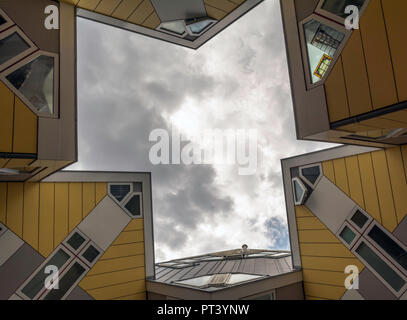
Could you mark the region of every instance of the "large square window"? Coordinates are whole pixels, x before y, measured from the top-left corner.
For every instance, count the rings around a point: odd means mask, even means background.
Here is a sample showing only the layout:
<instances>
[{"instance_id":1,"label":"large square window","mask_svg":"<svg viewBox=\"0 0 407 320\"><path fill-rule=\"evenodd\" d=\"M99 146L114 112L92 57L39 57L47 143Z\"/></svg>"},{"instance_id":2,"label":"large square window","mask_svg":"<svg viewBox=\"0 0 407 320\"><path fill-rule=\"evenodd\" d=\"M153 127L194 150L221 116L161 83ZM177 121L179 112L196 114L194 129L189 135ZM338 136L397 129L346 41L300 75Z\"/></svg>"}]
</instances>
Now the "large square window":
<instances>
[{"instance_id":1,"label":"large square window","mask_svg":"<svg viewBox=\"0 0 407 320\"><path fill-rule=\"evenodd\" d=\"M361 9L365 1L366 0L324 0L322 4L321 9L322 9L333 14L342 18L345 18L349 15L345 13L345 8L350 5L353 5Z\"/></svg>"}]
</instances>

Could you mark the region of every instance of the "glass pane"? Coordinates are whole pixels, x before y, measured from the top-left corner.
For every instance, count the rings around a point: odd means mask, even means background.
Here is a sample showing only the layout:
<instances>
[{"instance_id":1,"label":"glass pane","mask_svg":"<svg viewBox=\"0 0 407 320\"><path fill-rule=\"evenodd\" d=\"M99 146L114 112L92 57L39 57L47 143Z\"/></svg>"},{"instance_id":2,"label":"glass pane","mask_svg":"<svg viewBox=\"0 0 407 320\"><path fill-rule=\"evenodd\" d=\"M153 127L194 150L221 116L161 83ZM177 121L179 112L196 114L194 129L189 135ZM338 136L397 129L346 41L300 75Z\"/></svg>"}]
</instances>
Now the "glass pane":
<instances>
[{"instance_id":1,"label":"glass pane","mask_svg":"<svg viewBox=\"0 0 407 320\"><path fill-rule=\"evenodd\" d=\"M140 195L134 195L125 206L126 209L134 216L139 216L141 215L140 200Z\"/></svg>"},{"instance_id":2,"label":"glass pane","mask_svg":"<svg viewBox=\"0 0 407 320\"><path fill-rule=\"evenodd\" d=\"M67 242L74 250L77 250L85 241L85 240L80 234L75 232Z\"/></svg>"},{"instance_id":3,"label":"glass pane","mask_svg":"<svg viewBox=\"0 0 407 320\"><path fill-rule=\"evenodd\" d=\"M207 28L212 24L213 24L213 21L209 20L205 20L203 21L197 22L190 25L189 26L190 30L195 34L199 34Z\"/></svg>"},{"instance_id":4,"label":"glass pane","mask_svg":"<svg viewBox=\"0 0 407 320\"><path fill-rule=\"evenodd\" d=\"M53 289L45 296L44 300L60 300L82 275L85 273L86 269L79 264L80 263L75 262L73 265L67 272L59 281L59 289Z\"/></svg>"},{"instance_id":5,"label":"glass pane","mask_svg":"<svg viewBox=\"0 0 407 320\"><path fill-rule=\"evenodd\" d=\"M366 223L368 221L368 217L367 217L362 213L361 213L358 209L352 217L351 220L352 221L360 228L364 228L363 227Z\"/></svg>"},{"instance_id":6,"label":"glass pane","mask_svg":"<svg viewBox=\"0 0 407 320\"><path fill-rule=\"evenodd\" d=\"M90 245L83 254L82 256L89 262L92 263L97 257L100 253L101 252L94 247L95 246Z\"/></svg>"},{"instance_id":7,"label":"glass pane","mask_svg":"<svg viewBox=\"0 0 407 320\"><path fill-rule=\"evenodd\" d=\"M24 95L27 100L40 112L53 114L54 104L54 58L49 56L41 56L15 71L6 77L9 82Z\"/></svg>"},{"instance_id":8,"label":"glass pane","mask_svg":"<svg viewBox=\"0 0 407 320\"><path fill-rule=\"evenodd\" d=\"M374 226L368 235L374 241L387 253L394 259L407 271L407 252L402 248L382 230L378 226Z\"/></svg>"},{"instance_id":9,"label":"glass pane","mask_svg":"<svg viewBox=\"0 0 407 320\"><path fill-rule=\"evenodd\" d=\"M6 23L7 22L0 14L0 25L2 25Z\"/></svg>"},{"instance_id":10,"label":"glass pane","mask_svg":"<svg viewBox=\"0 0 407 320\"><path fill-rule=\"evenodd\" d=\"M362 242L356 250L356 251L377 273L397 292L405 285L405 281L389 266L371 249L364 243Z\"/></svg>"},{"instance_id":11,"label":"glass pane","mask_svg":"<svg viewBox=\"0 0 407 320\"><path fill-rule=\"evenodd\" d=\"M125 197L130 191L130 185L111 185L110 188L110 192L119 202L123 200Z\"/></svg>"},{"instance_id":12,"label":"glass pane","mask_svg":"<svg viewBox=\"0 0 407 320\"><path fill-rule=\"evenodd\" d=\"M337 50L341 44L345 36L344 33L340 32L333 28L323 24L315 20L312 20L305 24L304 25L304 29L308 59L312 83L315 83L321 80L324 76Z\"/></svg>"},{"instance_id":13,"label":"glass pane","mask_svg":"<svg viewBox=\"0 0 407 320\"><path fill-rule=\"evenodd\" d=\"M316 167L303 168L302 170L302 174L307 180L313 184L315 184L321 173L320 171L320 167L318 166L314 166Z\"/></svg>"},{"instance_id":14,"label":"glass pane","mask_svg":"<svg viewBox=\"0 0 407 320\"><path fill-rule=\"evenodd\" d=\"M43 271L45 271L46 266L51 265L55 266L59 269L67 262L70 257L66 252L61 249L59 249L57 253L43 266L26 286L21 290L28 298L32 299L43 289L45 289L45 280L51 274L47 274Z\"/></svg>"},{"instance_id":15,"label":"glass pane","mask_svg":"<svg viewBox=\"0 0 407 320\"><path fill-rule=\"evenodd\" d=\"M6 62L12 58L15 57L20 54L29 49L30 47L25 41L19 34L16 32L0 40L0 65Z\"/></svg>"},{"instance_id":16,"label":"glass pane","mask_svg":"<svg viewBox=\"0 0 407 320\"><path fill-rule=\"evenodd\" d=\"M360 9L363 5L364 4L364 0L325 0L322 6L322 10L323 9L338 16L345 18L348 16L345 12L345 8L349 5L354 5L356 6Z\"/></svg>"},{"instance_id":17,"label":"glass pane","mask_svg":"<svg viewBox=\"0 0 407 320\"><path fill-rule=\"evenodd\" d=\"M184 21L172 21L170 22L166 22L161 24L160 29L164 30L168 32L174 33L181 36L185 33L185 25Z\"/></svg>"},{"instance_id":18,"label":"glass pane","mask_svg":"<svg viewBox=\"0 0 407 320\"><path fill-rule=\"evenodd\" d=\"M296 202L300 202L302 198L305 191L302 187L297 180L294 180L294 184L295 198Z\"/></svg>"},{"instance_id":19,"label":"glass pane","mask_svg":"<svg viewBox=\"0 0 407 320\"><path fill-rule=\"evenodd\" d=\"M236 284L242 282L248 281L264 277L259 275L241 274L232 274L228 282L228 284Z\"/></svg>"},{"instance_id":20,"label":"glass pane","mask_svg":"<svg viewBox=\"0 0 407 320\"><path fill-rule=\"evenodd\" d=\"M201 287L207 285L212 276L202 276L204 277L200 277L186 280L180 281L177 282L180 284L190 285L192 286Z\"/></svg>"},{"instance_id":21,"label":"glass pane","mask_svg":"<svg viewBox=\"0 0 407 320\"><path fill-rule=\"evenodd\" d=\"M341 233L340 232L340 237L347 243L350 245L354 239L355 239L356 235L351 229L346 226L345 226Z\"/></svg>"}]
</instances>

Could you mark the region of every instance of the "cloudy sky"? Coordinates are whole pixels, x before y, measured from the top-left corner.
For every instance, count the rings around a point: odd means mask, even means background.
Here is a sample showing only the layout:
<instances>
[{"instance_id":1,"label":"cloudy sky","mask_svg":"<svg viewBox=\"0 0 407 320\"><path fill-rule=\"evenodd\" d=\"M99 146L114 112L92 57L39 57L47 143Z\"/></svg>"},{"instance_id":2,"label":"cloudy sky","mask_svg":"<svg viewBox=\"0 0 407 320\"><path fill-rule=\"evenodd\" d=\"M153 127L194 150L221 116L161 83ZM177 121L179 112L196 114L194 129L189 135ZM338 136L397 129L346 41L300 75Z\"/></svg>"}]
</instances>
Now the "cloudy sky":
<instances>
[{"instance_id":1,"label":"cloudy sky","mask_svg":"<svg viewBox=\"0 0 407 320\"><path fill-rule=\"evenodd\" d=\"M243 242L254 248L289 249L289 244L281 172L280 159L328 147L327 144L296 141L295 131L279 4L279 0L267 0L197 51L185 48L82 19L78 19L79 162L70 168L76 170L151 171L153 179L153 196L156 260L158 261L242 247ZM173 124L184 134L196 134L205 129L258 129L258 164L256 175L239 176L237 165L152 165L149 159L149 152L154 143L149 141L150 132L159 128L170 131Z\"/></svg>"}]
</instances>

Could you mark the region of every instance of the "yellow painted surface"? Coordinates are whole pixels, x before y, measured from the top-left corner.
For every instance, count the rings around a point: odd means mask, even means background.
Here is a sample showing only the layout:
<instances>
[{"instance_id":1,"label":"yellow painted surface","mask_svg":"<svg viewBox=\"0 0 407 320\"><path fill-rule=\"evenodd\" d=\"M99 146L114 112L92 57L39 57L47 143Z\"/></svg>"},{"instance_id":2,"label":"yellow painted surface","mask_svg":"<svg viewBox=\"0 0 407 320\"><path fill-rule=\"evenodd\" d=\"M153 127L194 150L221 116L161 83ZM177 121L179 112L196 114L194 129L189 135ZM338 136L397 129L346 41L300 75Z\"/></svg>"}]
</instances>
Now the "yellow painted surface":
<instances>
[{"instance_id":1,"label":"yellow painted surface","mask_svg":"<svg viewBox=\"0 0 407 320\"><path fill-rule=\"evenodd\" d=\"M349 108L349 116L354 116L402 102L407 100L407 65L405 57L407 56L407 48L405 44L405 34L403 30L407 30L407 22L401 13L407 10L407 1L399 0L389 1L371 0L360 20L360 30L354 32L342 52L340 57L328 78L325 85L329 115L331 123L348 117L348 106ZM400 124L406 121L404 112L397 112L401 117L389 115L381 116L379 121L366 121L360 124L380 128L404 128ZM341 72L344 76L345 87L341 79ZM353 132L370 130L349 130Z\"/></svg>"},{"instance_id":2,"label":"yellow painted surface","mask_svg":"<svg viewBox=\"0 0 407 320\"><path fill-rule=\"evenodd\" d=\"M37 126L38 118L20 99L16 97L15 99L14 118L14 129L13 148L13 152L18 153L37 153Z\"/></svg>"},{"instance_id":3,"label":"yellow painted surface","mask_svg":"<svg viewBox=\"0 0 407 320\"><path fill-rule=\"evenodd\" d=\"M118 236L112 245L105 253L83 280L78 284L96 299L141 299L145 298L145 261L144 250L143 223L143 219L136 219L131 221L121 234Z\"/></svg>"},{"instance_id":4,"label":"yellow painted surface","mask_svg":"<svg viewBox=\"0 0 407 320\"><path fill-rule=\"evenodd\" d=\"M143 0L143 1L137 8L130 16L127 21L140 25L142 25L153 12L155 12L154 8L150 0Z\"/></svg>"},{"instance_id":5,"label":"yellow painted surface","mask_svg":"<svg viewBox=\"0 0 407 320\"><path fill-rule=\"evenodd\" d=\"M334 159L333 162L334 170L335 174L336 184L342 191L348 195L349 195L349 188L347 172L345 159Z\"/></svg>"},{"instance_id":6,"label":"yellow painted surface","mask_svg":"<svg viewBox=\"0 0 407 320\"><path fill-rule=\"evenodd\" d=\"M95 190L95 183L0 183L0 221L4 224L45 257L49 255L82 220L82 189L91 189ZM107 189L107 183L98 183L99 198L103 196ZM95 192L93 191L93 201L95 207ZM140 232L140 228L135 228L136 232ZM140 254L145 253L142 249ZM135 232L130 229L129 232Z\"/></svg>"},{"instance_id":7,"label":"yellow painted surface","mask_svg":"<svg viewBox=\"0 0 407 320\"><path fill-rule=\"evenodd\" d=\"M296 206L296 212L301 260L303 271L304 288L306 298L312 297L322 299L340 299L346 290L344 285L344 281L347 275L344 272L346 265L354 265L358 266L360 271L363 269L363 265L323 224L319 219L312 214L305 206ZM304 217L304 212L308 213Z\"/></svg>"},{"instance_id":8,"label":"yellow painted surface","mask_svg":"<svg viewBox=\"0 0 407 320\"><path fill-rule=\"evenodd\" d=\"M0 152L11 152L12 150L13 123L14 94L0 81Z\"/></svg>"},{"instance_id":9,"label":"yellow painted surface","mask_svg":"<svg viewBox=\"0 0 407 320\"><path fill-rule=\"evenodd\" d=\"M82 184L82 219L84 219L91 211L95 207L96 201L96 196L95 183L85 183L87 184Z\"/></svg>"}]
</instances>

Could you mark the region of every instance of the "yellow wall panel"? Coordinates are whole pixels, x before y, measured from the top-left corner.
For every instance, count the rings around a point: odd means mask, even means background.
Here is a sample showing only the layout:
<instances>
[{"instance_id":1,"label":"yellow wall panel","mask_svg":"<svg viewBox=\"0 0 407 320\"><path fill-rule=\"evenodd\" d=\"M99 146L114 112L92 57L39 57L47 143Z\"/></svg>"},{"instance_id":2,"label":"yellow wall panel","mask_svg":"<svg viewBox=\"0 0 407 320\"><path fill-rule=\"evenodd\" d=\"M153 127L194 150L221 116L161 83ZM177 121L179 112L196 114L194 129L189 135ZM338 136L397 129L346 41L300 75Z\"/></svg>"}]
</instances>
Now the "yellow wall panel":
<instances>
[{"instance_id":1,"label":"yellow wall panel","mask_svg":"<svg viewBox=\"0 0 407 320\"><path fill-rule=\"evenodd\" d=\"M142 2L144 0L123 0L119 5L114 11L112 14L113 17L123 20L127 20L128 18L133 12Z\"/></svg>"},{"instance_id":2,"label":"yellow wall panel","mask_svg":"<svg viewBox=\"0 0 407 320\"><path fill-rule=\"evenodd\" d=\"M107 183L97 183L95 184L96 200L96 204L98 204L107 194Z\"/></svg>"},{"instance_id":3,"label":"yellow wall panel","mask_svg":"<svg viewBox=\"0 0 407 320\"><path fill-rule=\"evenodd\" d=\"M83 195L82 196L83 206L82 215L82 219L83 219L94 209L95 205L96 192L95 187L95 183L83 183L82 190Z\"/></svg>"},{"instance_id":4,"label":"yellow wall panel","mask_svg":"<svg viewBox=\"0 0 407 320\"><path fill-rule=\"evenodd\" d=\"M0 183L0 222L5 225L6 224L7 206L7 183Z\"/></svg>"},{"instance_id":5,"label":"yellow wall panel","mask_svg":"<svg viewBox=\"0 0 407 320\"><path fill-rule=\"evenodd\" d=\"M346 167L349 186L350 196L361 208L365 208L364 198L361 180L357 155L352 157L345 158Z\"/></svg>"},{"instance_id":6,"label":"yellow wall panel","mask_svg":"<svg viewBox=\"0 0 407 320\"><path fill-rule=\"evenodd\" d=\"M348 195L349 195L349 187L345 161L342 157L342 159L337 159L333 160L333 163L335 175L336 184L342 191Z\"/></svg>"},{"instance_id":7,"label":"yellow wall panel","mask_svg":"<svg viewBox=\"0 0 407 320\"><path fill-rule=\"evenodd\" d=\"M342 287L326 285L309 283L304 283L304 287L305 293L308 296L322 296L326 298L327 299L335 300L339 300L345 292L346 291L345 287L342 286Z\"/></svg>"},{"instance_id":8,"label":"yellow wall panel","mask_svg":"<svg viewBox=\"0 0 407 320\"><path fill-rule=\"evenodd\" d=\"M373 170L372 158L370 153L365 153L367 154L358 155L358 159L359 165L363 191L365 203L365 210L375 219L381 224L382 219L381 218L375 178Z\"/></svg>"},{"instance_id":9,"label":"yellow wall panel","mask_svg":"<svg viewBox=\"0 0 407 320\"><path fill-rule=\"evenodd\" d=\"M91 269L88 275L93 275L124 270L137 268L145 266L145 256L142 254L140 255L129 256L97 261L99 262Z\"/></svg>"},{"instance_id":10,"label":"yellow wall panel","mask_svg":"<svg viewBox=\"0 0 407 320\"><path fill-rule=\"evenodd\" d=\"M113 245L129 244L130 243L140 242L144 241L144 234L142 230L137 230L139 231L128 231L122 232L114 242Z\"/></svg>"},{"instance_id":11,"label":"yellow wall panel","mask_svg":"<svg viewBox=\"0 0 407 320\"><path fill-rule=\"evenodd\" d=\"M143 280L145 279L145 271L144 267L140 267L134 269L124 270L95 275L88 275L81 281L80 285L83 289L88 290L96 289L97 288L109 286L113 286L118 284L125 283L130 281Z\"/></svg>"},{"instance_id":12,"label":"yellow wall panel","mask_svg":"<svg viewBox=\"0 0 407 320\"><path fill-rule=\"evenodd\" d=\"M340 241L328 230L300 230L298 231L299 241L302 243L337 243Z\"/></svg>"},{"instance_id":13,"label":"yellow wall panel","mask_svg":"<svg viewBox=\"0 0 407 320\"><path fill-rule=\"evenodd\" d=\"M328 271L344 272L346 266L351 265L356 265L359 269L360 272L364 265L355 257L351 258L327 257L316 257L302 256L302 265L303 269L323 270Z\"/></svg>"},{"instance_id":14,"label":"yellow wall panel","mask_svg":"<svg viewBox=\"0 0 407 320\"><path fill-rule=\"evenodd\" d=\"M295 209L296 213L296 217L314 217L314 216L308 208L304 206L296 206Z\"/></svg>"},{"instance_id":15,"label":"yellow wall panel","mask_svg":"<svg viewBox=\"0 0 407 320\"><path fill-rule=\"evenodd\" d=\"M403 110L395 112L394 112L381 116L381 118L388 119L404 123L405 124L404 127L405 129L407 126L407 111Z\"/></svg>"},{"instance_id":16,"label":"yellow wall panel","mask_svg":"<svg viewBox=\"0 0 407 320\"><path fill-rule=\"evenodd\" d=\"M14 96L12 92L0 81L0 152L12 152L12 140L13 130Z\"/></svg>"},{"instance_id":17,"label":"yellow wall panel","mask_svg":"<svg viewBox=\"0 0 407 320\"><path fill-rule=\"evenodd\" d=\"M303 256L327 257L337 257L350 258L354 257L352 253L341 243L322 243L318 244L310 243L312 244L304 243L300 243L300 251Z\"/></svg>"},{"instance_id":18,"label":"yellow wall panel","mask_svg":"<svg viewBox=\"0 0 407 320\"><path fill-rule=\"evenodd\" d=\"M217 20L222 20L227 14L227 12L221 10L215 7L208 5L206 5L206 9L208 16Z\"/></svg>"},{"instance_id":19,"label":"yellow wall panel","mask_svg":"<svg viewBox=\"0 0 407 320\"><path fill-rule=\"evenodd\" d=\"M53 244L54 244L54 183L40 183L40 202L39 225L39 251L44 257L48 257L48 255L52 252L54 248Z\"/></svg>"},{"instance_id":20,"label":"yellow wall panel","mask_svg":"<svg viewBox=\"0 0 407 320\"><path fill-rule=\"evenodd\" d=\"M131 295L118 298L114 298L113 300L147 300L147 296L146 292L141 292L143 293L139 293Z\"/></svg>"},{"instance_id":21,"label":"yellow wall panel","mask_svg":"<svg viewBox=\"0 0 407 320\"><path fill-rule=\"evenodd\" d=\"M40 187L39 183L24 183L24 200L23 239L30 245L35 249L38 250L39 230L39 193Z\"/></svg>"},{"instance_id":22,"label":"yellow wall panel","mask_svg":"<svg viewBox=\"0 0 407 320\"><path fill-rule=\"evenodd\" d=\"M349 107L347 99L347 93L346 89L342 63L342 59L343 58L339 57L329 76L326 81L325 85L325 89L327 102L330 121L331 122L342 120L349 117Z\"/></svg>"},{"instance_id":23,"label":"yellow wall panel","mask_svg":"<svg viewBox=\"0 0 407 320\"><path fill-rule=\"evenodd\" d=\"M230 1L226 0L205 0L205 4L206 4L219 9L225 12L229 13L233 11L233 10L237 8L237 5L234 3Z\"/></svg>"},{"instance_id":24,"label":"yellow wall panel","mask_svg":"<svg viewBox=\"0 0 407 320\"><path fill-rule=\"evenodd\" d=\"M326 271L318 270L304 269L302 273L303 273L303 280L304 282L313 283L325 284L330 285L334 285L339 287L342 286L344 287L344 283L346 278L350 274L345 274L342 270L341 272L331 271Z\"/></svg>"},{"instance_id":25,"label":"yellow wall panel","mask_svg":"<svg viewBox=\"0 0 407 320\"><path fill-rule=\"evenodd\" d=\"M93 11L96 7L100 1L101 0L80 0L77 5L78 7Z\"/></svg>"},{"instance_id":26,"label":"yellow wall panel","mask_svg":"<svg viewBox=\"0 0 407 320\"><path fill-rule=\"evenodd\" d=\"M402 155L404 167L404 169L406 176L406 180L407 178L407 145L403 145L401 148Z\"/></svg>"},{"instance_id":27,"label":"yellow wall panel","mask_svg":"<svg viewBox=\"0 0 407 320\"><path fill-rule=\"evenodd\" d=\"M159 17L156 12L154 12L143 22L142 26L152 29L156 29L160 24L161 22Z\"/></svg>"},{"instance_id":28,"label":"yellow wall panel","mask_svg":"<svg viewBox=\"0 0 407 320\"><path fill-rule=\"evenodd\" d=\"M29 166L33 161L32 159L10 159L5 166L7 168L25 168Z\"/></svg>"},{"instance_id":29,"label":"yellow wall panel","mask_svg":"<svg viewBox=\"0 0 407 320\"><path fill-rule=\"evenodd\" d=\"M361 122L362 125L366 125L371 126L376 128L389 129L393 129L404 128L406 124L400 121L388 119L384 117L377 117L375 118L369 119Z\"/></svg>"},{"instance_id":30,"label":"yellow wall panel","mask_svg":"<svg viewBox=\"0 0 407 320\"><path fill-rule=\"evenodd\" d=\"M154 11L154 9L152 5L150 0L143 0L143 1L131 15L128 19L128 21L137 24L142 24Z\"/></svg>"},{"instance_id":31,"label":"yellow wall panel","mask_svg":"<svg viewBox=\"0 0 407 320\"><path fill-rule=\"evenodd\" d=\"M70 232L81 222L82 218L82 184L80 183L69 183L69 232Z\"/></svg>"},{"instance_id":32,"label":"yellow wall panel","mask_svg":"<svg viewBox=\"0 0 407 320\"><path fill-rule=\"evenodd\" d=\"M139 255L144 254L144 243L140 242L138 243L134 243L121 245L111 246L105 253L102 257L101 260L111 259L113 258L122 257L128 255L129 252L134 255Z\"/></svg>"},{"instance_id":33,"label":"yellow wall panel","mask_svg":"<svg viewBox=\"0 0 407 320\"><path fill-rule=\"evenodd\" d=\"M394 0L390 1L381 1L387 30L388 40L390 48L398 92L399 97L399 101L407 101L407 66L406 62L407 52L407 47L405 43L406 39L405 30L407 30L407 20L403 13L407 11L407 2L404 0Z\"/></svg>"},{"instance_id":34,"label":"yellow wall panel","mask_svg":"<svg viewBox=\"0 0 407 320\"><path fill-rule=\"evenodd\" d=\"M365 64L365 60L362 45L360 31L354 30L352 35L342 53L342 58L349 104L350 111L350 115L353 116L372 111L372 105L370 95L369 83Z\"/></svg>"},{"instance_id":35,"label":"yellow wall panel","mask_svg":"<svg viewBox=\"0 0 407 320\"><path fill-rule=\"evenodd\" d=\"M6 223L7 227L15 233L22 238L23 230L23 183L8 183L7 196L7 210Z\"/></svg>"},{"instance_id":36,"label":"yellow wall panel","mask_svg":"<svg viewBox=\"0 0 407 320\"><path fill-rule=\"evenodd\" d=\"M400 223L407 213L407 186L405 172L402 155L400 147L386 149L386 159L387 159L392 189L393 195L397 218L397 222Z\"/></svg>"},{"instance_id":37,"label":"yellow wall panel","mask_svg":"<svg viewBox=\"0 0 407 320\"><path fill-rule=\"evenodd\" d=\"M122 297L128 296L134 294L140 293L146 291L145 280L138 280L122 284L118 284L118 285L101 288L90 290L87 292L95 298L95 299L104 300L112 299Z\"/></svg>"},{"instance_id":38,"label":"yellow wall panel","mask_svg":"<svg viewBox=\"0 0 407 320\"><path fill-rule=\"evenodd\" d=\"M95 10L97 12L106 15L111 15L116 8L117 8L121 1L122 0L102 0L98 5Z\"/></svg>"},{"instance_id":39,"label":"yellow wall panel","mask_svg":"<svg viewBox=\"0 0 407 320\"><path fill-rule=\"evenodd\" d=\"M360 28L363 41L363 46L366 62L373 105L373 109L376 109L394 104L398 102L397 94L393 71L392 63L387 40L386 30L383 17L383 13L381 7L381 0L371 0L360 21Z\"/></svg>"},{"instance_id":40,"label":"yellow wall panel","mask_svg":"<svg viewBox=\"0 0 407 320\"><path fill-rule=\"evenodd\" d=\"M54 248L56 248L67 236L69 232L69 183L55 183L55 219L54 242Z\"/></svg>"},{"instance_id":41,"label":"yellow wall panel","mask_svg":"<svg viewBox=\"0 0 407 320\"><path fill-rule=\"evenodd\" d=\"M333 161L331 160L327 161L325 161L322 163L322 167L324 176L328 178L331 182L335 183L335 174L334 170Z\"/></svg>"},{"instance_id":42,"label":"yellow wall panel","mask_svg":"<svg viewBox=\"0 0 407 320\"><path fill-rule=\"evenodd\" d=\"M14 124L14 133L13 148L13 152L18 153L37 153L37 117L20 99L16 97L15 99Z\"/></svg>"},{"instance_id":43,"label":"yellow wall panel","mask_svg":"<svg viewBox=\"0 0 407 320\"><path fill-rule=\"evenodd\" d=\"M327 228L324 225L318 218L314 217L300 217L296 219L297 221L297 229L300 230L324 230Z\"/></svg>"},{"instance_id":44,"label":"yellow wall panel","mask_svg":"<svg viewBox=\"0 0 407 320\"><path fill-rule=\"evenodd\" d=\"M143 230L144 226L144 219L133 219L127 226L124 231L128 231Z\"/></svg>"},{"instance_id":45,"label":"yellow wall panel","mask_svg":"<svg viewBox=\"0 0 407 320\"><path fill-rule=\"evenodd\" d=\"M374 170L381 214L382 221L382 225L386 228L391 232L397 227L397 222L392 191L387 163L386 159L386 155L384 151L372 152L373 166Z\"/></svg>"}]
</instances>

